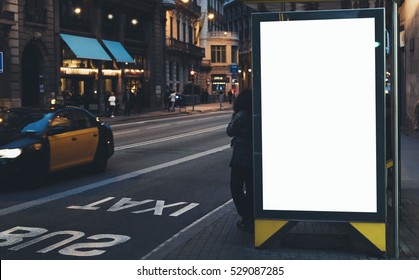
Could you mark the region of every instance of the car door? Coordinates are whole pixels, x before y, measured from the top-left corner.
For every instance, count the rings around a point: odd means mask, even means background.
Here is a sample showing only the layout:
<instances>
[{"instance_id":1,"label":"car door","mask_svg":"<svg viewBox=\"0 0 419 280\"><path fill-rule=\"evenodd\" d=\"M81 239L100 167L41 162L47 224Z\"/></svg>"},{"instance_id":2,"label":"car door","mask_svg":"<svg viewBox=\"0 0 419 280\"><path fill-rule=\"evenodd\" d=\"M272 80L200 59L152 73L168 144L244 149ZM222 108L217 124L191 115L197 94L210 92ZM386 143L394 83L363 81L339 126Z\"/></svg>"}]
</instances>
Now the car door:
<instances>
[{"instance_id":1,"label":"car door","mask_svg":"<svg viewBox=\"0 0 419 280\"><path fill-rule=\"evenodd\" d=\"M99 133L98 128L95 121L85 111L79 110L72 110L73 121L75 128L73 135L76 139L75 144L77 148L75 157L77 157L75 164L84 164L92 162L94 159L98 145Z\"/></svg>"},{"instance_id":2,"label":"car door","mask_svg":"<svg viewBox=\"0 0 419 280\"><path fill-rule=\"evenodd\" d=\"M48 130L48 139L50 146L50 170L53 171L69 167L69 166L73 165L76 160L77 154L77 147L76 143L77 139L75 136L76 132L74 131L75 127L73 123L73 118L70 110L64 110L58 112L53 118L50 126Z\"/></svg>"},{"instance_id":3,"label":"car door","mask_svg":"<svg viewBox=\"0 0 419 280\"><path fill-rule=\"evenodd\" d=\"M99 135L98 128L87 113L78 109L68 109L60 112L56 115L52 122L49 135L50 149L50 167L51 171L55 171L61 169L89 163L93 161L98 144Z\"/></svg>"}]
</instances>

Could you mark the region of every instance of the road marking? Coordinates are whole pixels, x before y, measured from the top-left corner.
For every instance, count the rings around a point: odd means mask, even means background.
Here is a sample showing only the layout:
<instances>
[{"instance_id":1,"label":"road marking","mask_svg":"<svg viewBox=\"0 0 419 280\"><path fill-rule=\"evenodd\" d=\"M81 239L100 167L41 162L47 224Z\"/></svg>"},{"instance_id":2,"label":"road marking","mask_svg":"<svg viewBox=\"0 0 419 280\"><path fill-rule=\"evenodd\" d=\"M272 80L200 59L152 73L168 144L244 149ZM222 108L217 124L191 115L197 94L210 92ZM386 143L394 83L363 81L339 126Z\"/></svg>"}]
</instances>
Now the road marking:
<instances>
[{"instance_id":1,"label":"road marking","mask_svg":"<svg viewBox=\"0 0 419 280\"><path fill-rule=\"evenodd\" d=\"M163 200L157 200L147 199L140 201L133 201L132 198L122 198L107 210L109 212L115 212L123 210L134 207L140 206L151 203L151 202L155 202L155 207L143 209L132 212L130 212L135 214L142 213L152 212L156 215L163 215L163 209L174 207L181 205L189 204L170 214L169 216L173 217L177 217L185 213L199 205L198 203L179 202L166 205L166 202ZM116 197L107 197L107 198L91 203L87 205L74 205L67 207L67 209L86 210L97 210L101 208L96 206L114 199Z\"/></svg>"},{"instance_id":2,"label":"road marking","mask_svg":"<svg viewBox=\"0 0 419 280\"><path fill-rule=\"evenodd\" d=\"M205 215L191 224L184 228L151 251L147 254L142 257L141 260L152 259L161 259L172 251L169 249L175 247L180 244L184 242L195 233L198 224L203 223L207 225L223 215L230 211L234 205L232 198L230 200ZM178 239L181 242L173 242ZM164 251L160 251L164 247L166 247ZM185 237L182 239L181 235ZM155 256L160 255L159 258Z\"/></svg>"},{"instance_id":3,"label":"road marking","mask_svg":"<svg viewBox=\"0 0 419 280\"><path fill-rule=\"evenodd\" d=\"M190 132L171 136L166 137L158 139L155 139L147 141L136 143L115 147L115 151L119 151L148 145L169 141L182 138L196 135L205 133L210 132L221 129L225 129L227 126L227 124L217 126L208 128Z\"/></svg>"},{"instance_id":4,"label":"road marking","mask_svg":"<svg viewBox=\"0 0 419 280\"><path fill-rule=\"evenodd\" d=\"M47 253L54 250L57 250L61 247L68 246L59 250L58 253L64 255L80 257L97 256L106 252L106 250L97 250L100 248L106 248L121 244L131 239L129 236L113 234L96 234L85 239L101 241L102 242L92 242L76 243L69 246L66 245L85 236L85 233L80 231L66 230L48 233L49 234L43 235L49 231L43 228L17 226L0 233L0 239L5 240L0 243L0 247L5 247L14 245L22 242L25 238L38 237L34 239L12 247L7 250L17 251L37 243L43 242L48 239L53 238L52 240L56 241L55 237L58 236L67 237L67 238L54 244L39 250L35 253Z\"/></svg>"},{"instance_id":5,"label":"road marking","mask_svg":"<svg viewBox=\"0 0 419 280\"><path fill-rule=\"evenodd\" d=\"M165 127L173 125L171 124L161 124L163 125L158 125L149 127L146 129L153 129Z\"/></svg>"},{"instance_id":6,"label":"road marking","mask_svg":"<svg viewBox=\"0 0 419 280\"><path fill-rule=\"evenodd\" d=\"M172 120L190 119L192 117L190 116L176 116L178 117L163 118L147 120L140 121L134 122L122 123L112 124L111 122L111 127L121 127L134 125L150 123L157 122ZM222 114L224 115L210 117L213 118L224 118L225 116L225 114L231 114L231 111L224 111L220 112L208 112L207 114ZM180 123L184 123L182 122L178 122L177 124ZM202 120L200 119L195 119L198 120ZM189 122L191 121L187 121L185 122ZM207 118L206 118L204 119L209 119Z\"/></svg>"},{"instance_id":7,"label":"road marking","mask_svg":"<svg viewBox=\"0 0 419 280\"><path fill-rule=\"evenodd\" d=\"M153 166L135 171L125 174L100 181L85 185L80 187L55 194L34 200L19 204L6 208L0 210L0 216L4 216L10 214L57 200L70 196L78 194L94 189L106 186L107 185L125 180L139 176L148 173L183 163L223 151L230 148L230 144L222 146L216 148L205 151L185 157L178 159Z\"/></svg>"},{"instance_id":8,"label":"road marking","mask_svg":"<svg viewBox=\"0 0 419 280\"><path fill-rule=\"evenodd\" d=\"M139 132L142 130L138 129L133 129L135 130L128 130L126 131L113 133L114 136L119 135L127 134L132 133Z\"/></svg>"}]
</instances>

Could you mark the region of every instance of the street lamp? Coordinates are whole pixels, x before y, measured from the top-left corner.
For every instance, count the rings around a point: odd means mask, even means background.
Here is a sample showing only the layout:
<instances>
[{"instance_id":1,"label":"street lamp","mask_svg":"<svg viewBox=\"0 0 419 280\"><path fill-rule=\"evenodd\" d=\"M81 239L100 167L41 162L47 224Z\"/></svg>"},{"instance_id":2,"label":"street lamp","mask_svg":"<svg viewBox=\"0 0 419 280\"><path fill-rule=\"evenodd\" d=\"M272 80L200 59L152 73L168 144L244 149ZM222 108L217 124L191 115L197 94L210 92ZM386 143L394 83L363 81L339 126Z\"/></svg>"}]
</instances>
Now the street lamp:
<instances>
[{"instance_id":1,"label":"street lamp","mask_svg":"<svg viewBox=\"0 0 419 280\"><path fill-rule=\"evenodd\" d=\"M190 77L192 85L192 111L194 111L195 97L195 88L194 90L195 85L196 71L192 70L190 72Z\"/></svg>"}]
</instances>

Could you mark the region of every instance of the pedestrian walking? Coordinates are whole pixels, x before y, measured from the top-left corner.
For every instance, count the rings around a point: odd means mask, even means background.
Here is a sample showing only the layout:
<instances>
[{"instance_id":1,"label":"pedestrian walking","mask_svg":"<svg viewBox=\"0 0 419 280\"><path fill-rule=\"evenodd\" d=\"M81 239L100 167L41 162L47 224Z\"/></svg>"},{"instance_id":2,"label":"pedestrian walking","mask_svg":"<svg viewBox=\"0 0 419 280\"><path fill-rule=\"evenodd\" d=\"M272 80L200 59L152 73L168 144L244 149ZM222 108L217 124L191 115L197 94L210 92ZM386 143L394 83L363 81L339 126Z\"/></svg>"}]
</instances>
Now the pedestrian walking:
<instances>
[{"instance_id":1,"label":"pedestrian walking","mask_svg":"<svg viewBox=\"0 0 419 280\"><path fill-rule=\"evenodd\" d=\"M106 91L105 93L105 97L103 101L105 109L105 113L106 117L110 117L110 112L109 97L111 96L111 92L110 91ZM75 105L74 100L72 95L70 95L69 102L69 104L74 105Z\"/></svg>"},{"instance_id":2,"label":"pedestrian walking","mask_svg":"<svg viewBox=\"0 0 419 280\"><path fill-rule=\"evenodd\" d=\"M174 107L175 107L176 97L176 93L174 90L170 95L169 97L171 102L171 109L169 110L173 111L175 110Z\"/></svg>"},{"instance_id":3,"label":"pedestrian walking","mask_svg":"<svg viewBox=\"0 0 419 280\"><path fill-rule=\"evenodd\" d=\"M143 88L141 84L137 88L135 96L135 100L134 101L136 105L135 105L137 113L140 114L142 110L143 95Z\"/></svg>"},{"instance_id":4,"label":"pedestrian walking","mask_svg":"<svg viewBox=\"0 0 419 280\"><path fill-rule=\"evenodd\" d=\"M237 224L240 229L247 231L252 231L254 227L253 200L253 148L252 139L253 135L252 128L252 93L250 89L244 89L238 96L233 106L234 113L226 131L228 136L233 137L231 143L233 150L233 154L230 163L231 170L230 187L232 197L238 213L243 218Z\"/></svg>"},{"instance_id":5,"label":"pedestrian walking","mask_svg":"<svg viewBox=\"0 0 419 280\"><path fill-rule=\"evenodd\" d=\"M109 111L110 117L112 117L113 118L115 113L116 99L115 95L112 91L108 99L109 105Z\"/></svg>"},{"instance_id":6,"label":"pedestrian walking","mask_svg":"<svg viewBox=\"0 0 419 280\"><path fill-rule=\"evenodd\" d=\"M221 90L219 93L220 110L224 110L223 102L224 100L224 94Z\"/></svg>"},{"instance_id":7,"label":"pedestrian walking","mask_svg":"<svg viewBox=\"0 0 419 280\"><path fill-rule=\"evenodd\" d=\"M124 109L124 116L130 116L131 104L131 93L126 91L125 91L123 95Z\"/></svg>"},{"instance_id":8,"label":"pedestrian walking","mask_svg":"<svg viewBox=\"0 0 419 280\"><path fill-rule=\"evenodd\" d=\"M228 96L229 104L232 104L233 98L233 94L231 90L228 91Z\"/></svg>"},{"instance_id":9,"label":"pedestrian walking","mask_svg":"<svg viewBox=\"0 0 419 280\"><path fill-rule=\"evenodd\" d=\"M163 109L166 111L170 111L171 103L170 99L170 95L172 91L168 85L168 89L167 89L165 94L164 97L165 108Z\"/></svg>"}]
</instances>

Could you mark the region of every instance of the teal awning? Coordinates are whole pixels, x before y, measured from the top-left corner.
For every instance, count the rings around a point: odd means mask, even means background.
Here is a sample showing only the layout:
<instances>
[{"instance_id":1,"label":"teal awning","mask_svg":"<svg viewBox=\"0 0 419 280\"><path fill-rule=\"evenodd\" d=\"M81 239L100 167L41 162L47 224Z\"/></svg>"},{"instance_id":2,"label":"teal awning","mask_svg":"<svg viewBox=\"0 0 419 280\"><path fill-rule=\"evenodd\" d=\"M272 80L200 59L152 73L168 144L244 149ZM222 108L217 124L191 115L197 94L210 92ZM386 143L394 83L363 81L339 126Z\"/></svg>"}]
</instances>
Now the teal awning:
<instances>
[{"instance_id":1,"label":"teal awning","mask_svg":"<svg viewBox=\"0 0 419 280\"><path fill-rule=\"evenodd\" d=\"M110 52L117 62L135 63L134 62L134 60L127 51L121 43L117 41L103 40L102 40L106 47Z\"/></svg>"},{"instance_id":2,"label":"teal awning","mask_svg":"<svg viewBox=\"0 0 419 280\"><path fill-rule=\"evenodd\" d=\"M112 59L106 52L104 49L96 39L84 37L65 34L60 34L61 37L73 52L77 58L81 58L101 60L111 61Z\"/></svg>"}]
</instances>

